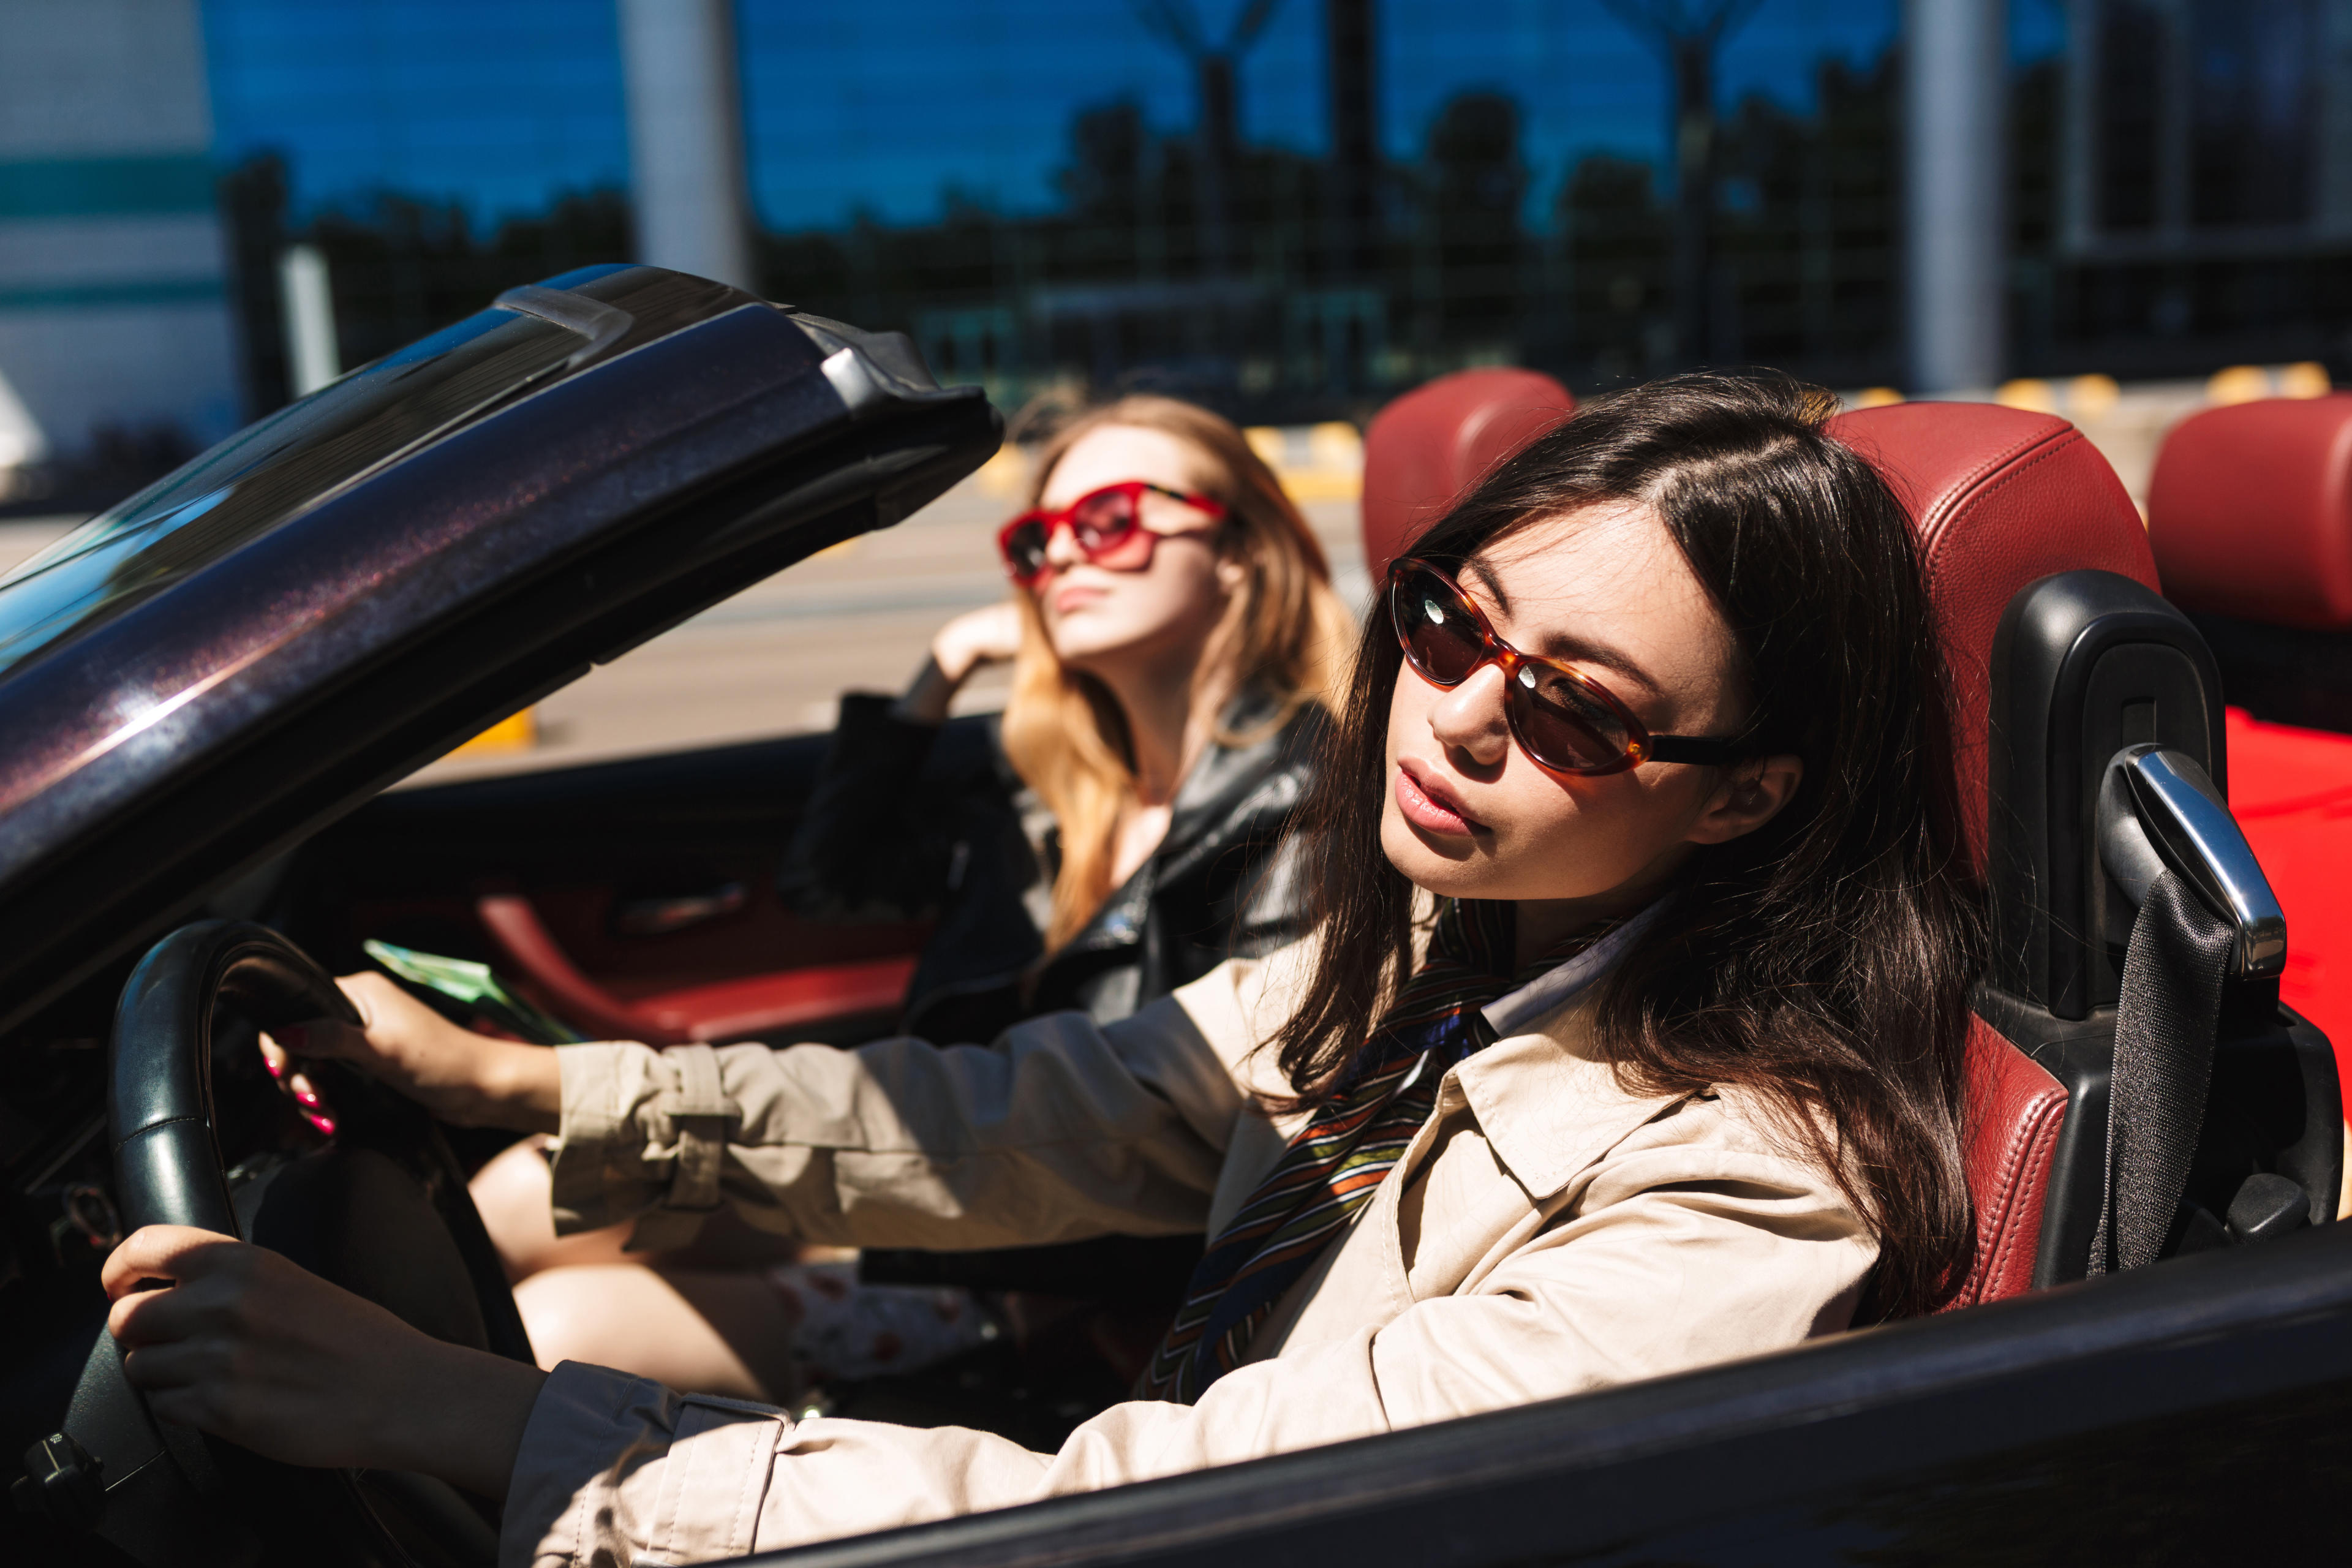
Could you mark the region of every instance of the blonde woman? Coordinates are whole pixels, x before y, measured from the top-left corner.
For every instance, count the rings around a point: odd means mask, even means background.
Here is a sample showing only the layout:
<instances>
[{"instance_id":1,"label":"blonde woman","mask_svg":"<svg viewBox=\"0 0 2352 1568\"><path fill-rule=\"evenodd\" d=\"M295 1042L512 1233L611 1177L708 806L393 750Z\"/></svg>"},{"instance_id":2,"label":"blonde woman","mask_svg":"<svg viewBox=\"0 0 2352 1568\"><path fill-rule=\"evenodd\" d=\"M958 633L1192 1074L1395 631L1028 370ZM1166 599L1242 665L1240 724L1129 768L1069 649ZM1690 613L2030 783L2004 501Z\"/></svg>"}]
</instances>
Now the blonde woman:
<instances>
[{"instance_id":1,"label":"blonde woman","mask_svg":"<svg viewBox=\"0 0 2352 1568\"><path fill-rule=\"evenodd\" d=\"M1041 449L1030 505L999 531L1012 601L950 622L910 689L900 699L850 695L782 877L788 897L814 919L936 919L900 1027L929 1038L984 1040L1034 1013L1075 1009L1108 1024L1208 973L1230 956L1258 956L1291 942L1306 926L1299 885L1272 853L1307 785L1329 694L1356 635L1318 543L1276 478L1230 422L1190 403L1138 395L1076 416ZM687 1255L625 1254L620 1228L556 1237L543 1146L534 1142L492 1162L473 1184L541 1359L614 1365L701 1392L783 1399L811 1374L830 1384L913 1369L975 1344L984 1321L962 1282L1108 1301L1062 1335L1095 1343L1123 1384L1164 1322L1200 1249L1198 1237L1122 1238L956 1262L868 1253L862 1283L848 1265L777 1261L776 1247L722 1223ZM985 661L1013 662L1013 695L988 746L963 759L935 755L953 692ZM873 1280L927 1280L920 1291Z\"/></svg>"},{"instance_id":2,"label":"blonde woman","mask_svg":"<svg viewBox=\"0 0 2352 1568\"><path fill-rule=\"evenodd\" d=\"M833 749L786 867L785 887L803 913L818 918L938 919L911 989L902 1027L930 1037L987 1038L1024 1015L1074 1007L1108 1023L1236 955L1270 952L1301 930L1295 891L1266 855L1305 788L1312 741L1355 627L1334 593L1322 551L1275 477L1231 423L1194 405L1138 395L1093 410L1065 426L1041 453L1030 506L1000 531L1013 600L950 621L935 637L929 660L903 698L846 698ZM952 696L978 668L1011 658L1013 690L989 753L947 768L932 756Z\"/></svg>"}]
</instances>

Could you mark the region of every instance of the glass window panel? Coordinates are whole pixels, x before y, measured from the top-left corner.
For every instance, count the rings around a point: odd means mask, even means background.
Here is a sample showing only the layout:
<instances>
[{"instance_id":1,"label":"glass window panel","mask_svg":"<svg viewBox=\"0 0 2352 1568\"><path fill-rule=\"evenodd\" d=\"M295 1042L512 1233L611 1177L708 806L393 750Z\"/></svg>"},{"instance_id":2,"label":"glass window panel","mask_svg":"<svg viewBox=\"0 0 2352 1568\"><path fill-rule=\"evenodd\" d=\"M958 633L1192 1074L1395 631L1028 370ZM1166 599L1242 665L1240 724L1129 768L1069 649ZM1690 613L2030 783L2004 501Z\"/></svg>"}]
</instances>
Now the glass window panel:
<instances>
[{"instance_id":1,"label":"glass window panel","mask_svg":"<svg viewBox=\"0 0 2352 1568\"><path fill-rule=\"evenodd\" d=\"M2315 126L2318 46L2313 0L2195 0L2191 11L2191 216L2200 227L2292 224L2309 216Z\"/></svg>"},{"instance_id":2,"label":"glass window panel","mask_svg":"<svg viewBox=\"0 0 2352 1568\"><path fill-rule=\"evenodd\" d=\"M2164 58L2164 26L2157 6L2147 0L2102 0L2097 11L2096 212L2099 227L2115 231L2144 230L2156 223L2158 205L2158 112Z\"/></svg>"}]
</instances>

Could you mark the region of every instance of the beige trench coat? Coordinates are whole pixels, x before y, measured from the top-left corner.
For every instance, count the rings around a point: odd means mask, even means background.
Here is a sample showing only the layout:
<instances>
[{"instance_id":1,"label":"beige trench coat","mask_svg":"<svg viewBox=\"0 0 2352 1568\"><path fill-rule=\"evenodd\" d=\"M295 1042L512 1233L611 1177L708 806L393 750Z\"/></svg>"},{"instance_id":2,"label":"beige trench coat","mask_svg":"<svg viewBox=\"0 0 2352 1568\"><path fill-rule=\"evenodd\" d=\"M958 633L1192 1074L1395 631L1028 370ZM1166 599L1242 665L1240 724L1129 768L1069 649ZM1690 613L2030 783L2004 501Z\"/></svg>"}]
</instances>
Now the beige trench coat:
<instances>
[{"instance_id":1,"label":"beige trench coat","mask_svg":"<svg viewBox=\"0 0 2352 1568\"><path fill-rule=\"evenodd\" d=\"M985 1433L808 1418L727 1399L678 1395L642 1379L569 1363L556 1369L534 1407L512 1478L500 1557L506 1568L704 1561L1002 1507L1410 1426L1769 1351L1845 1327L1877 1247L1825 1174L1787 1148L1758 1105L1739 1092L1648 1098L1626 1094L1592 1052L1586 1010L1574 1004L1461 1063L1444 1079L1431 1119L1343 1238L1277 1308L1241 1366L1191 1406L1138 1401L1112 1407L1047 1455ZM1301 955L1297 947L1263 961L1234 961L1129 1019L1102 1027L1065 1014L1021 1024L987 1048L888 1039L858 1048L563 1047L563 1130L553 1172L560 1222L590 1226L651 1211L651 1236L723 1198L756 1223L819 1242L978 1248L1125 1233L1214 1232L1275 1161L1294 1124L1267 1119L1251 1094L1280 1087L1257 1044L1271 1033Z\"/></svg>"}]
</instances>

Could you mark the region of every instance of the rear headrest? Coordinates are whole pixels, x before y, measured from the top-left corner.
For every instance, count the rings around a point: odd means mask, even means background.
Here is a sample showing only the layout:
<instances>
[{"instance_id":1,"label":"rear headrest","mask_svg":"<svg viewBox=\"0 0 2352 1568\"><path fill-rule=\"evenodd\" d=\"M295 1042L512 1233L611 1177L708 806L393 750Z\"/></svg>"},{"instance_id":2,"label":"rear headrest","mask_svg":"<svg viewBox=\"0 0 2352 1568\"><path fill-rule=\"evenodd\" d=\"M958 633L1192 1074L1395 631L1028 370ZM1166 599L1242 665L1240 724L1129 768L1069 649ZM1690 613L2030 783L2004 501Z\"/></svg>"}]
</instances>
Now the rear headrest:
<instances>
[{"instance_id":1,"label":"rear headrest","mask_svg":"<svg viewBox=\"0 0 2352 1568\"><path fill-rule=\"evenodd\" d=\"M2166 437L2157 458L2149 492L2149 535L2167 595L2183 608L2278 625L2328 630L2352 629L2352 394L2308 399L2269 399L2209 409L2187 418Z\"/></svg>"},{"instance_id":2,"label":"rear headrest","mask_svg":"<svg viewBox=\"0 0 2352 1568\"><path fill-rule=\"evenodd\" d=\"M1574 398L1563 385L1547 375L1521 369L1496 367L1464 371L1436 379L1391 402L1374 418L1366 434L1361 511L1367 570L1376 584L1410 542L1506 458L1573 413Z\"/></svg>"},{"instance_id":3,"label":"rear headrest","mask_svg":"<svg viewBox=\"0 0 2352 1568\"><path fill-rule=\"evenodd\" d=\"M1917 403L1851 412L1833 418L1829 432L1874 464L1909 510L1922 546L1929 595L1954 686L1953 739L1970 857L1980 875L1984 868L1990 660L1994 635L2010 599L2023 586L2053 574L2084 568L2108 570L2157 588L2156 564L2137 510L2106 460L2078 431L2061 418L1988 405Z\"/></svg>"}]
</instances>

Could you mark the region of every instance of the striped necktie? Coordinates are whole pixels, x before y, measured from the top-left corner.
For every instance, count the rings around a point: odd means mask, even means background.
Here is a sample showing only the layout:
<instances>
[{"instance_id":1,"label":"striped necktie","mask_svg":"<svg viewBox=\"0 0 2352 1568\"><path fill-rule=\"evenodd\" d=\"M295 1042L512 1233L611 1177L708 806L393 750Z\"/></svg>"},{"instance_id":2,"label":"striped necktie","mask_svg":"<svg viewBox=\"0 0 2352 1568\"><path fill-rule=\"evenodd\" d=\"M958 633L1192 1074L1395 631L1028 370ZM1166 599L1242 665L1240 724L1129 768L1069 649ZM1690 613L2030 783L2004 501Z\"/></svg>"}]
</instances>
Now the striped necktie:
<instances>
[{"instance_id":1,"label":"striped necktie","mask_svg":"<svg viewBox=\"0 0 2352 1568\"><path fill-rule=\"evenodd\" d=\"M1190 1404L1240 1362L1255 1332L1281 1298L1372 1195L1431 1112L1444 1072L1495 1039L1483 1008L1590 945L1619 921L1587 928L1514 976L1510 970L1517 906L1507 901L1448 900L1442 907L1428 955L1342 1074L1338 1089L1318 1110L1205 1253L1189 1280L1184 1301L1138 1384L1135 1396Z\"/></svg>"}]
</instances>

